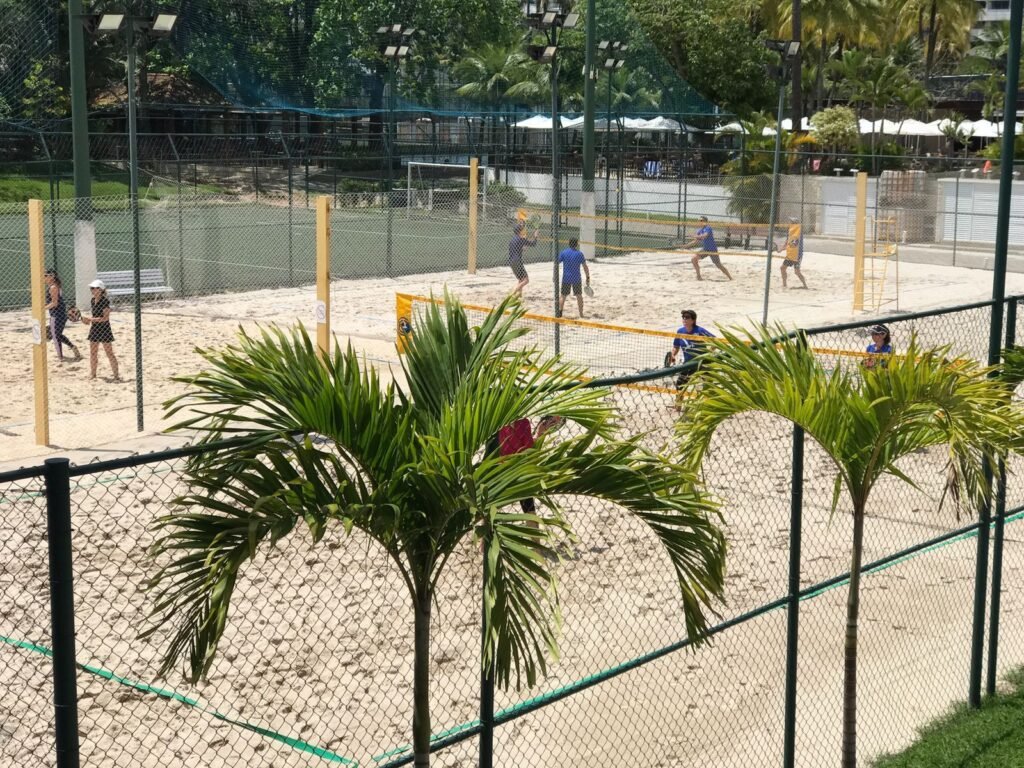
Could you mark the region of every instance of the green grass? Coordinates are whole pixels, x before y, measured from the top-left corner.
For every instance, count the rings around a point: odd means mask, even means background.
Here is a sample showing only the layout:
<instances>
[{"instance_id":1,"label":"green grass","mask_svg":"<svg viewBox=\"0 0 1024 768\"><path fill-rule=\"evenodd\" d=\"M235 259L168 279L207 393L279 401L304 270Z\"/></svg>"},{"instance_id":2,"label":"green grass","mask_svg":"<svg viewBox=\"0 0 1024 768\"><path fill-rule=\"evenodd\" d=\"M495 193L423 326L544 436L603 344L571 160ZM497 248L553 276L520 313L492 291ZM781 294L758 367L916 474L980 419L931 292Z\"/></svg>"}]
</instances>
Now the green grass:
<instances>
[{"instance_id":1,"label":"green grass","mask_svg":"<svg viewBox=\"0 0 1024 768\"><path fill-rule=\"evenodd\" d=\"M1017 670L1006 676L1012 690L987 699L977 711L960 704L954 711L922 729L919 739L914 745L899 754L884 756L875 762L876 768L960 768L967 766L974 768L1024 768L1024 670Z\"/></svg>"},{"instance_id":2,"label":"green grass","mask_svg":"<svg viewBox=\"0 0 1024 768\"><path fill-rule=\"evenodd\" d=\"M45 178L22 176L0 176L0 203L18 203L33 199L49 200L51 192L49 181ZM93 179L91 189L93 197L126 197L130 191L127 182L119 181L103 181ZM150 186L143 180L140 184L140 198L148 200L156 200L177 195L177 186L161 184ZM73 182L69 180L63 180L54 185L53 195L61 200L71 199L75 197ZM198 190L191 185L186 185L182 188L185 194L221 194L225 191L210 185L199 185Z\"/></svg>"}]
</instances>

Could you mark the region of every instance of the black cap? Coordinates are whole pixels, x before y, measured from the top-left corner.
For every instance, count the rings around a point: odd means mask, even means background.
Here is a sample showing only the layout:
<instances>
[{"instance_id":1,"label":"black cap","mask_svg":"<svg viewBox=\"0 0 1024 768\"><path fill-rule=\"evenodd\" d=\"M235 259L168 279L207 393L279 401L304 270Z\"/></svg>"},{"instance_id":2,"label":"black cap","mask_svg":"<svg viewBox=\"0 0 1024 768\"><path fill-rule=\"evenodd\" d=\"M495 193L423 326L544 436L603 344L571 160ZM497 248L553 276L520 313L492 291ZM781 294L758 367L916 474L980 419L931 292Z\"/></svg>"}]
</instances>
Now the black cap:
<instances>
[{"instance_id":1,"label":"black cap","mask_svg":"<svg viewBox=\"0 0 1024 768\"><path fill-rule=\"evenodd\" d=\"M884 325L880 324L872 325L869 330L870 334L882 334L887 335L890 333L888 328Z\"/></svg>"}]
</instances>

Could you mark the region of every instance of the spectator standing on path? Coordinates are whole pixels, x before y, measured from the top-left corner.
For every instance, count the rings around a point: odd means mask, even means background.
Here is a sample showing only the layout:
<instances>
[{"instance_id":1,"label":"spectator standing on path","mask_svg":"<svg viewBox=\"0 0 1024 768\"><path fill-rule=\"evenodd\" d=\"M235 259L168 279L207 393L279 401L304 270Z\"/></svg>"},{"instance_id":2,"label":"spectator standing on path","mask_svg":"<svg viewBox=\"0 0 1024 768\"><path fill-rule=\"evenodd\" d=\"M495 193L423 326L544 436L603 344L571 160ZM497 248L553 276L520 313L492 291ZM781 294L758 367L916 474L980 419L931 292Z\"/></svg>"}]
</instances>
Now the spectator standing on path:
<instances>
[{"instance_id":1,"label":"spectator standing on path","mask_svg":"<svg viewBox=\"0 0 1024 768\"><path fill-rule=\"evenodd\" d=\"M538 231L534 230L534 235L532 239L525 238L525 222L517 221L513 228L513 235L508 247L508 263L518 281L513 293L521 298L523 289L530 281L523 260L523 249L527 246L535 246L537 242Z\"/></svg>"},{"instance_id":2,"label":"spectator standing on path","mask_svg":"<svg viewBox=\"0 0 1024 768\"><path fill-rule=\"evenodd\" d=\"M694 239L685 245L684 249L696 248L691 260L698 281L703 280L699 264L703 258L710 257L712 263L725 275L728 280L732 280L731 275L721 262L713 232L706 216L702 216L698 219L702 224L695 234Z\"/></svg>"},{"instance_id":3,"label":"spectator standing on path","mask_svg":"<svg viewBox=\"0 0 1024 768\"><path fill-rule=\"evenodd\" d=\"M558 260L562 268L561 289L561 296L559 306L559 316L564 315L564 305L570 292L576 294L580 318L584 318L584 303L581 267L586 276L586 285L590 285L590 274L588 265L584 254L578 249L578 238L570 238L568 247L559 254Z\"/></svg>"},{"instance_id":4,"label":"spectator standing on path","mask_svg":"<svg viewBox=\"0 0 1024 768\"><path fill-rule=\"evenodd\" d=\"M787 237L786 254L781 266L781 276L783 288L787 288L787 272L789 267L793 267L796 275L799 279L804 289L809 288L801 271L802 261L804 254L802 232L802 227L797 218L791 217Z\"/></svg>"}]
</instances>

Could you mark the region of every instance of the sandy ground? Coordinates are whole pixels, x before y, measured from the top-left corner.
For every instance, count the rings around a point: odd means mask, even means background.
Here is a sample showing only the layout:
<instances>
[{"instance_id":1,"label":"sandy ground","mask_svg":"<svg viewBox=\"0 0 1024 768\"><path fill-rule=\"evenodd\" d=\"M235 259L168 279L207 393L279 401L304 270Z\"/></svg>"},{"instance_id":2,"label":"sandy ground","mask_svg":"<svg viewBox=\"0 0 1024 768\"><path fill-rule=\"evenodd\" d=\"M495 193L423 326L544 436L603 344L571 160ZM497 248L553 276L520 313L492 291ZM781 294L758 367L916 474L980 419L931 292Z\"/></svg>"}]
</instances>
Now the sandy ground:
<instances>
[{"instance_id":1,"label":"sandy ground","mask_svg":"<svg viewBox=\"0 0 1024 768\"><path fill-rule=\"evenodd\" d=\"M208 679L191 688L176 674L165 682L154 679L162 638L144 644L135 638L149 604L140 587L154 567L145 557L151 523L182 490L172 463L82 478L74 490L79 662L188 695L206 712L85 673L80 676L83 764L94 766L322 766L332 762L220 720L211 711L298 738L365 766L385 764L384 753L408 742L411 688L411 617L399 576L372 546L334 530L315 548L298 532L260 556L243 572L220 656ZM777 766L781 756L786 614L780 610L729 629L706 648L673 653L496 729L496 763L509 766ZM860 715L861 755L866 758L908 743L917 727L967 694L974 539L946 546L866 578L863 588ZM499 692L497 706L506 709L682 639L678 600L665 558L644 528L613 509L594 504L569 511L580 540L560 568L564 621L562 656L536 691ZM706 468L709 485L722 501L730 545L726 619L786 594L790 535L790 433L785 424L764 416L746 416L723 427ZM13 314L0 319L8 368L0 450L8 466L34 463L47 452L74 449L80 461L174 441L124 442L135 431L134 385L87 381L81 362L52 371L53 443L49 450L31 445L28 322ZM674 331L681 306L698 309L701 324L714 328L760 319L764 263L750 259L726 261L737 280L696 282L689 267L662 256L626 258L592 265L597 296L587 313L597 321ZM159 402L180 390L168 377L196 370L192 347L224 345L239 324L311 318L312 288L149 304L144 315L147 429L159 429ZM480 575L477 554L468 544L448 566L437 605L432 679L435 733L474 719L477 713ZM801 604L797 764L816 767L838 762L844 589L836 588ZM35 480L4 489L0 518L0 635L49 645L44 506ZM332 318L334 329L380 367L395 366L393 292L439 293L445 284L467 302L491 305L511 286L506 269L471 275L449 273L390 281L347 281L334 284ZM47 658L0 644L0 765L52 765ZM942 456L921 453L904 466L921 491L890 481L877 488L866 534L867 562L958 525L950 511L937 512ZM849 516L829 513L833 473L821 452L808 447L800 581L807 586L846 570ZM773 289L771 317L790 324L814 325L850 319L850 259L810 254L806 271L811 291ZM901 265L900 310L911 311L981 299L990 292L990 273L920 265ZM1024 570L1024 532L1008 527L1001 668L1024 661L1024 602L1012 588ZM673 416L663 394L620 389L612 396L653 441L669 439ZM124 376L134 377L130 312L121 312L113 322ZM549 307L543 267L535 265L527 302L537 312ZM436 765L475 765L475 742L439 754ZM864 338L850 331L829 341L841 349L862 349ZM938 341L963 324L914 326ZM1008 292L1024 290L1024 276L1008 275ZM1018 489L1007 504L1024 502Z\"/></svg>"},{"instance_id":2,"label":"sandy ground","mask_svg":"<svg viewBox=\"0 0 1024 768\"><path fill-rule=\"evenodd\" d=\"M100 352L97 381L88 379L88 360L57 365L51 348L49 361L50 447L34 445L30 325L25 311L0 314L0 353L8 363L0 373L5 398L0 409L0 465L17 465L32 457L106 445L137 435L134 321L130 306L115 310L112 322L123 383L112 383L106 359ZM761 320L764 294L764 259L732 255L724 258L735 279L730 283L707 262L704 266L705 281L697 282L687 259L664 254L630 254L591 265L596 298L586 301L586 318L599 322L672 332L678 327L681 307L697 309L699 324L709 328L753 324ZM315 294L311 287L267 290L145 304L142 323L144 426L148 434L170 426L162 420L161 403L183 389L169 378L196 371L202 363L193 349L230 344L240 325L251 330L259 323L305 323L312 331ZM781 288L777 269L773 269L768 318L790 327L807 327L983 300L991 294L991 272L920 264L900 264L898 292L893 264L875 295L884 301L878 311L852 312L852 259L826 254L807 254L804 268L811 290ZM469 275L463 272L434 273L397 279L336 281L332 288L331 328L343 344L350 341L383 371L396 366L394 292L442 295L445 286L465 302L493 307L515 284L506 267ZM598 374L627 373L660 366L665 340L587 331L579 334L579 346L567 345L563 351ZM530 311L550 316L552 300L548 265L534 264L524 300ZM1024 274L1007 274L1007 294L1024 292ZM868 340L854 333L840 340L846 349L861 350ZM69 337L84 344L86 326L69 326ZM964 334L961 330L934 338L935 343L957 342ZM572 319L577 313L571 297L565 314ZM979 328L977 337L986 344L988 331ZM894 343L907 342L896 332ZM790 286L799 284L791 273ZM871 280L866 291L870 305Z\"/></svg>"}]
</instances>

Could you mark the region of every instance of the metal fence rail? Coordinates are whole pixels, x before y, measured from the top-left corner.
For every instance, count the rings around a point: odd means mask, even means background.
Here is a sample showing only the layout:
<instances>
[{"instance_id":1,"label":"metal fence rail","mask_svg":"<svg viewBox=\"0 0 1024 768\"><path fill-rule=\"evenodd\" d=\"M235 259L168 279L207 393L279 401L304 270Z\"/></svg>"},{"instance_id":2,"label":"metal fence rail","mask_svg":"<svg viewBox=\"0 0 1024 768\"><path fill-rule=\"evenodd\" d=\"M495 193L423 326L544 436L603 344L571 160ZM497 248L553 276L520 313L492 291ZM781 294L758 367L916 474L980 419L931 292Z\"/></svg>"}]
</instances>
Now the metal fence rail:
<instances>
[{"instance_id":1,"label":"metal fence rail","mask_svg":"<svg viewBox=\"0 0 1024 768\"><path fill-rule=\"evenodd\" d=\"M182 463L198 451L231 449L230 443L70 467L62 460L0 475L0 586L0 762L69 766L75 748L86 765L398 766L410 763L412 617L398 576L367 542L330 530L317 547L296 533L250 563L239 585L219 657L208 676L191 688L176 674L163 681L155 675L164 636L138 641L150 607L143 588L158 566L147 554L155 522L183 492ZM694 650L682 627L673 576L645 528L599 501L571 506L567 513L579 536L559 568L563 615L562 656L535 690L493 691L479 668L481 558L469 541L456 555L443 578L431 667L437 765L473 765L822 765L838 753L841 656L850 519L831 512L832 474L822 451L784 421L753 414L727 424L704 470L710 488L722 501L730 547L727 600L709 646ZM872 755L907 744L915 729L967 694L975 645L970 606L976 598L977 534L989 525L933 511L942 485L942 455L919 454L904 468L920 489L895 481L878 485L867 521L862 605L860 727L863 754ZM984 303L887 319L894 337L904 345L913 332L923 344L950 342L951 354L985 360L993 304ZM672 397L642 383L672 385L665 370L603 382L624 415L623 429L641 431L654 448L672 439ZM1024 659L1021 594L999 586L989 619L988 684ZM1017 480L1021 461L1013 458L1003 506L996 508L993 579L1024 567L1017 531L1024 518L1024 488ZM846 364L834 351L862 346L861 324L808 330L809 343L829 362ZM1007 301L1007 343L1014 342L1020 322L1017 297ZM77 688L68 686L68 670L77 666Z\"/></svg>"}]
</instances>

